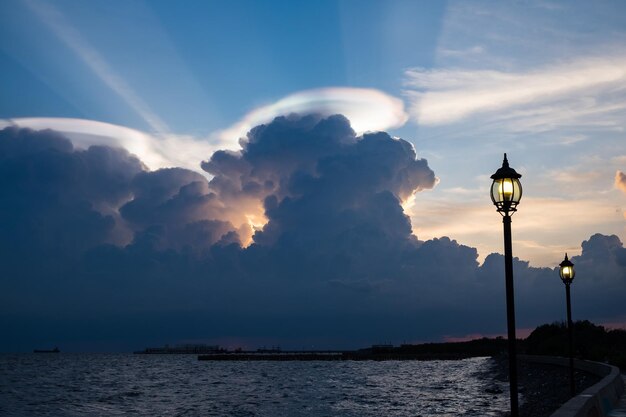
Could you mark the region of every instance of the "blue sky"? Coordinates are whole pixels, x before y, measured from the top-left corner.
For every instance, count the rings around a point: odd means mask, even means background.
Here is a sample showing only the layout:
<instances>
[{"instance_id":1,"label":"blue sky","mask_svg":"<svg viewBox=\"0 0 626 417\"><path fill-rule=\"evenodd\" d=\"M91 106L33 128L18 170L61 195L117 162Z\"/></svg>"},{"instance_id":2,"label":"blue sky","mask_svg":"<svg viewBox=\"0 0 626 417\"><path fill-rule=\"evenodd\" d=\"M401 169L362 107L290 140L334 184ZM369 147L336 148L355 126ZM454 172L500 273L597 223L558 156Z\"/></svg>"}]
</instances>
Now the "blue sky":
<instances>
[{"instance_id":1,"label":"blue sky","mask_svg":"<svg viewBox=\"0 0 626 417\"><path fill-rule=\"evenodd\" d=\"M116 76L176 132L206 134L235 122L246 112L260 105L275 101L296 91L332 86L371 87L398 93L402 87L401 70L410 66L432 66L445 3L425 7L408 2L389 5L379 2L194 2L174 7L171 2L18 2L3 3L3 56L7 76L21 78L22 83L11 82L6 88L23 87L32 83L44 84L49 91L35 102L3 104L2 110L7 116L40 114L89 118L147 130L152 127L126 106L112 110L120 99L81 58L81 53L64 42L55 26L64 26L62 30L91 52L96 52L111 74Z\"/></svg>"},{"instance_id":2,"label":"blue sky","mask_svg":"<svg viewBox=\"0 0 626 417\"><path fill-rule=\"evenodd\" d=\"M626 240L626 45L626 3L619 1L442 1L438 2L396 1L97 1L4 0L0 5L0 125L60 130L80 149L95 144L126 148L152 170L181 166L211 179L214 175L199 166L220 148L241 152L239 140L253 127L287 113L345 114L357 133L380 130L409 141L437 178L436 184L418 189L401 202L416 237L424 241L445 236L477 250L479 263L492 252L502 252L501 222L489 198L490 175L501 165L503 153L507 151L511 165L523 175L524 196L513 221L514 255L536 267L556 267L565 253L581 255L581 243L597 232ZM261 200L242 200L237 202L238 230L250 226L260 230L267 221ZM607 312L603 317L619 320Z\"/></svg>"}]
</instances>

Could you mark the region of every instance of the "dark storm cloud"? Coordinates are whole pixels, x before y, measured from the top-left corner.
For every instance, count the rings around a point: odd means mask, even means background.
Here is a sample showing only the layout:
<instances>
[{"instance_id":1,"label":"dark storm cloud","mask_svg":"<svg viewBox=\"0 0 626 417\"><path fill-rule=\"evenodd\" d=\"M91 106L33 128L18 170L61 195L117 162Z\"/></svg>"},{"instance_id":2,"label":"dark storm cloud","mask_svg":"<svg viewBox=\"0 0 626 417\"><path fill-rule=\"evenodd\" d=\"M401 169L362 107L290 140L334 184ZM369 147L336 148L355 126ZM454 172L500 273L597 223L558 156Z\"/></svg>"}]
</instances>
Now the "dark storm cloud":
<instances>
[{"instance_id":1,"label":"dark storm cloud","mask_svg":"<svg viewBox=\"0 0 626 417\"><path fill-rule=\"evenodd\" d=\"M122 150L106 147L76 148L56 132L9 128L0 132L0 250L0 313L9 326L0 349L30 349L43 333L56 344L79 339L97 349L94 342L105 337L126 342L125 349L192 338L218 341L233 338L302 345L348 347L383 341L430 340L452 334L502 332L505 327L503 257L493 253L479 266L477 250L445 237L422 242L412 234L410 219L403 213L401 202L415 192L435 186L435 176L425 160L418 158L411 144L381 132L356 136L344 116L327 117L291 115L252 129L239 152L217 151L202 167L214 176L210 183L196 172L175 168L148 172L138 159ZM576 307L575 318L608 319L624 315L623 300L626 295L626 251L616 236L595 235L583 243L582 256L572 258L578 271L572 293ZM556 269L532 267L517 258L514 263L519 327L528 327L562 318L563 288ZM252 219L267 223L253 235L248 223Z\"/></svg>"},{"instance_id":2,"label":"dark storm cloud","mask_svg":"<svg viewBox=\"0 0 626 417\"><path fill-rule=\"evenodd\" d=\"M115 223L114 217L108 213L110 207L116 207L122 201L130 196L129 184L134 175L143 169L140 161L123 150L103 147L92 147L87 150L74 150L70 141L52 131L34 131L26 129L6 128L0 132L0 195L0 215L2 219L3 253L30 253L40 262L45 262L47 258L54 260L55 256L74 257L85 249L111 239ZM8 261L19 261L16 257L10 256Z\"/></svg>"},{"instance_id":3,"label":"dark storm cloud","mask_svg":"<svg viewBox=\"0 0 626 417\"><path fill-rule=\"evenodd\" d=\"M595 234L582 243L582 255L571 258L575 265L576 275L572 289L573 302L577 302L584 315L594 315L608 318L620 316L623 322L625 318L624 300L626 296L626 250L618 237L614 235Z\"/></svg>"},{"instance_id":4,"label":"dark storm cloud","mask_svg":"<svg viewBox=\"0 0 626 417\"><path fill-rule=\"evenodd\" d=\"M37 249L45 259L53 252L63 256L75 256L96 245L109 242L120 244L146 233L161 234L161 247L180 248L185 245L203 248L217 242L224 234L235 231L233 226L222 220L225 209L209 190L207 180L197 173L182 169L166 169L148 173L137 158L124 150L102 146L92 146L87 149L74 149L70 141L54 131L33 131L28 129L6 128L0 132L0 184L3 188L2 199L2 218L9 223L4 228L7 243L27 253Z\"/></svg>"}]
</instances>

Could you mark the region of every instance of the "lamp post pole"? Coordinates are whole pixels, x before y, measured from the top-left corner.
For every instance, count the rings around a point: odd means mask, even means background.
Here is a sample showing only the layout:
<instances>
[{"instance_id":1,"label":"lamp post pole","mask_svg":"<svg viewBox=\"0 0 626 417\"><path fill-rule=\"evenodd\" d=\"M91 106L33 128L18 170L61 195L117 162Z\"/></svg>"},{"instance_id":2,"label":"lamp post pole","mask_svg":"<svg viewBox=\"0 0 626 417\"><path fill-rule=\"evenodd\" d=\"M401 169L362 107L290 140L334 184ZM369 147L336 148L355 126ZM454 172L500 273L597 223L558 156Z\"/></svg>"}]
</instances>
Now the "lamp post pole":
<instances>
[{"instance_id":1,"label":"lamp post pole","mask_svg":"<svg viewBox=\"0 0 626 417\"><path fill-rule=\"evenodd\" d=\"M504 233L505 267L506 295L507 317L508 343L509 369L510 398L511 412L511 417L518 417L518 395L517 372L516 345L516 328L514 300L513 268L512 257L511 217L508 214L503 217Z\"/></svg>"},{"instance_id":2,"label":"lamp post pole","mask_svg":"<svg viewBox=\"0 0 626 417\"><path fill-rule=\"evenodd\" d=\"M570 284L566 284L567 311L568 333L569 355L569 365L570 381L570 385L571 397L575 396L575 381L574 376L573 353L573 328L571 316L571 311L570 288Z\"/></svg>"},{"instance_id":3,"label":"lamp post pole","mask_svg":"<svg viewBox=\"0 0 626 417\"><path fill-rule=\"evenodd\" d=\"M562 263L561 261L559 273L562 280L565 285L566 291L567 318L568 336L569 364L569 371L570 387L571 397L575 396L576 389L575 388L573 356L573 326L571 316L571 307L570 286L573 281L575 274L574 265L568 258L567 254L565 254L565 258Z\"/></svg>"},{"instance_id":4,"label":"lamp post pole","mask_svg":"<svg viewBox=\"0 0 626 417\"><path fill-rule=\"evenodd\" d=\"M503 217L506 291L507 321L508 341L509 375L511 417L518 417L518 395L517 372L516 337L513 273L512 241L511 232L511 217L515 212L522 195L522 188L519 180L522 176L509 166L506 154L504 155L503 165L491 177L493 181L491 188L491 198L498 211Z\"/></svg>"}]
</instances>

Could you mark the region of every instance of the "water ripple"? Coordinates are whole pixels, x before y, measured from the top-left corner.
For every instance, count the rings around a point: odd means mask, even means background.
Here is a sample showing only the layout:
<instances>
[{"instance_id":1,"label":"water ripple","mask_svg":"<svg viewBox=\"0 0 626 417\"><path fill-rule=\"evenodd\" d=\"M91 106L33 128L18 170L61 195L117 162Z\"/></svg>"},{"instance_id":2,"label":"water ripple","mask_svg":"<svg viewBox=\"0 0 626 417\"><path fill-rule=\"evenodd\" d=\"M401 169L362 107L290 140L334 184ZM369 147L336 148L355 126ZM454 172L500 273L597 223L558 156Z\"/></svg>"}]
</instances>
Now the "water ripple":
<instances>
[{"instance_id":1,"label":"water ripple","mask_svg":"<svg viewBox=\"0 0 626 417\"><path fill-rule=\"evenodd\" d=\"M23 354L19 355L0 355L0 415L15 416L146 416L161 415L184 416L317 417L334 416L349 417L390 416L500 416L507 407L507 395L486 392L494 383L481 377L492 365L488 358L476 358L459 361L311 362L199 362L194 355L142 355L66 354L44 355Z\"/></svg>"}]
</instances>

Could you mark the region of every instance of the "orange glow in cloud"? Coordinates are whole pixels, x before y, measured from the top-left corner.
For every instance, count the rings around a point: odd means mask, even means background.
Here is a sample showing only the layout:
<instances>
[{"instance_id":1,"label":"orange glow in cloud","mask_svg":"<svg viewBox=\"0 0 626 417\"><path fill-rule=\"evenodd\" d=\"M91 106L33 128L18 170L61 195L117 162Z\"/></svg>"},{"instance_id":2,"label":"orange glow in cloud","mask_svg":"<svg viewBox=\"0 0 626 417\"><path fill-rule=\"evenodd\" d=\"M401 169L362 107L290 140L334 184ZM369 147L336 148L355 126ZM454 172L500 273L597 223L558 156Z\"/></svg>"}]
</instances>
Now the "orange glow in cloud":
<instances>
[{"instance_id":1,"label":"orange glow in cloud","mask_svg":"<svg viewBox=\"0 0 626 417\"><path fill-rule=\"evenodd\" d=\"M620 197L614 198L614 204L607 204L606 198L599 198L595 195L578 197L574 200L563 198L532 197L528 195L522 199L520 211L512 218L515 226L513 238L515 249L514 256L530 262L532 266L554 266L555 259L561 259L564 252L580 254L580 243L595 233L617 234L624 240L624 216L622 210L616 210ZM479 263L491 252L503 253L499 216L490 201L486 201L484 189L438 188L430 192L420 193L416 200L403 205L406 214L410 216L414 233L421 241L446 236L477 249L479 254ZM459 209L459 197L465 200L463 207Z\"/></svg>"},{"instance_id":2,"label":"orange glow in cloud","mask_svg":"<svg viewBox=\"0 0 626 417\"><path fill-rule=\"evenodd\" d=\"M246 248L253 243L253 236L256 231L262 231L264 227L269 221L265 215L258 212L255 214L246 214L244 215L247 220L247 225L242 225L239 232L241 240L242 247ZM260 206L260 210L262 210L262 206Z\"/></svg>"},{"instance_id":3,"label":"orange glow in cloud","mask_svg":"<svg viewBox=\"0 0 626 417\"><path fill-rule=\"evenodd\" d=\"M621 171L617 170L615 177L615 187L622 191L622 192L626 193L626 174Z\"/></svg>"}]
</instances>

